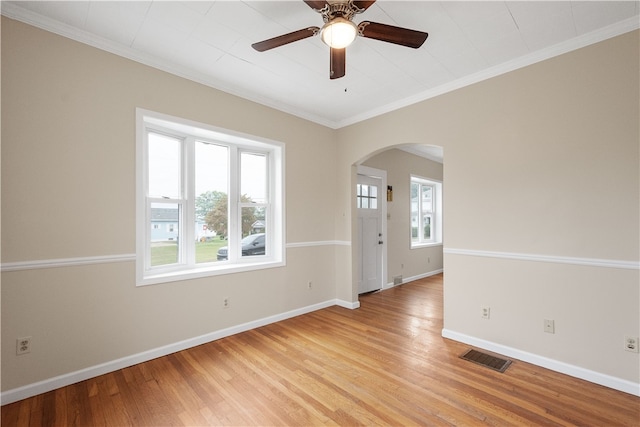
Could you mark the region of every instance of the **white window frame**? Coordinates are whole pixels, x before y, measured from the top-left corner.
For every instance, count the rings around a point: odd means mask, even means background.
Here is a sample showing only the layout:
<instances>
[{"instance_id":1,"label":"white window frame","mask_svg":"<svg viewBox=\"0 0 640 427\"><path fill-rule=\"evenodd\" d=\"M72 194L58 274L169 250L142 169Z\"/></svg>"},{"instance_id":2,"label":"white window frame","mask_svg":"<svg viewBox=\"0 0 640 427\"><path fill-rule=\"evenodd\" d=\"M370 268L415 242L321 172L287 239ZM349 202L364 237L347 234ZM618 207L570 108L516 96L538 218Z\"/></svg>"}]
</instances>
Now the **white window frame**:
<instances>
[{"instance_id":1,"label":"white window frame","mask_svg":"<svg viewBox=\"0 0 640 427\"><path fill-rule=\"evenodd\" d=\"M283 143L216 127L143 109L137 107L136 112L136 282L138 286L277 267L285 265L285 225L284 172L285 148ZM217 143L229 147L229 179L228 260L208 263L195 263L195 202L193 173L196 140ZM167 202L179 203L181 220L177 227L180 239L187 243L181 246L178 264L150 267L151 203L155 202L148 194L148 148L147 133L151 130L182 139L181 186L182 195L179 199L163 200ZM239 201L240 155L242 151L265 154L268 162L267 192L269 200L258 205L266 208L266 255L240 257L239 242L241 238L241 208L246 205Z\"/></svg>"},{"instance_id":2,"label":"white window frame","mask_svg":"<svg viewBox=\"0 0 640 427\"><path fill-rule=\"evenodd\" d=\"M438 245L442 245L442 192L442 182L427 178L422 177L415 175L411 175L409 189L409 237L411 249L420 248ZM411 189L414 184L420 185L418 192L419 196L419 201L423 186L428 186L432 188L432 201L433 208L431 212L431 239L423 239L423 221L420 221L424 214L422 211L422 203L418 202L418 240L414 241L412 233L413 231L412 215L413 215L411 195Z\"/></svg>"}]
</instances>

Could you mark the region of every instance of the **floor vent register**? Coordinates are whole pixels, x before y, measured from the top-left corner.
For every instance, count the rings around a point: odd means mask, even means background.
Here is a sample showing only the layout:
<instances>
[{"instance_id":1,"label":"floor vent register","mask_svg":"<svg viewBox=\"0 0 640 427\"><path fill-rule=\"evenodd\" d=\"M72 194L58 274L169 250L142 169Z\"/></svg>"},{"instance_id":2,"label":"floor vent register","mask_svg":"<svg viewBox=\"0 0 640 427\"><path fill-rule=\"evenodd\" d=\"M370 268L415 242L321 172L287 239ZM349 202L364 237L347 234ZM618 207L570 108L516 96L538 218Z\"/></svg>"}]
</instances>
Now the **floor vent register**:
<instances>
[{"instance_id":1,"label":"floor vent register","mask_svg":"<svg viewBox=\"0 0 640 427\"><path fill-rule=\"evenodd\" d=\"M511 363L511 360L504 359L494 356L472 349L460 356L461 358L486 367L502 373L508 368Z\"/></svg>"}]
</instances>

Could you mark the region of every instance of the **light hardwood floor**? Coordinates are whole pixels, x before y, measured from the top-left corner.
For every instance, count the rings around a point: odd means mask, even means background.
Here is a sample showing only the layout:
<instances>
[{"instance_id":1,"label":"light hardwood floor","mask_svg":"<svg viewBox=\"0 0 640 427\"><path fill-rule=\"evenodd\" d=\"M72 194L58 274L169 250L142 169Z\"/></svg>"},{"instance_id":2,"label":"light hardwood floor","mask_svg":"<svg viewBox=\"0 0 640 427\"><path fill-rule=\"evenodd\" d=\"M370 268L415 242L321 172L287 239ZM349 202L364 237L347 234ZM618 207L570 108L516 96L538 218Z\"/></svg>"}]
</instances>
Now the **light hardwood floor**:
<instances>
[{"instance_id":1,"label":"light hardwood floor","mask_svg":"<svg viewBox=\"0 0 640 427\"><path fill-rule=\"evenodd\" d=\"M499 373L458 358L469 346L442 338L442 274L361 297L361 308L354 310L332 307L243 333L92 379L2 407L2 426L116 426L139 425L151 426L242 425L278 426L285 425L446 425L465 426L488 425L574 425L589 426L640 425L640 398L514 360L505 373Z\"/></svg>"}]
</instances>

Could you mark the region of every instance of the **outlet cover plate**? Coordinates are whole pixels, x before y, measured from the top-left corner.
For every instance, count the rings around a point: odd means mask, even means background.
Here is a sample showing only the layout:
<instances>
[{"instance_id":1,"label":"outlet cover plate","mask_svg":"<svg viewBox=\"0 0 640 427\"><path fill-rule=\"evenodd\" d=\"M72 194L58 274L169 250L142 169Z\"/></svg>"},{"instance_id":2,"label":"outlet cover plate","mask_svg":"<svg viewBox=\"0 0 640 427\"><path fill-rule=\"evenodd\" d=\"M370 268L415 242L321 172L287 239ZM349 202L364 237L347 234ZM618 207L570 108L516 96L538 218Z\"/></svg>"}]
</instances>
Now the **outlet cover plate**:
<instances>
[{"instance_id":1,"label":"outlet cover plate","mask_svg":"<svg viewBox=\"0 0 640 427\"><path fill-rule=\"evenodd\" d=\"M629 336L625 336L625 349L626 351L638 353L639 351L638 337Z\"/></svg>"},{"instance_id":2,"label":"outlet cover plate","mask_svg":"<svg viewBox=\"0 0 640 427\"><path fill-rule=\"evenodd\" d=\"M31 349L31 341L32 337L28 336L30 337L22 337L17 339L16 342L16 355L21 355L25 354L30 353Z\"/></svg>"},{"instance_id":3,"label":"outlet cover plate","mask_svg":"<svg viewBox=\"0 0 640 427\"><path fill-rule=\"evenodd\" d=\"M554 334L555 332L555 325L554 320L548 319L544 319L544 332Z\"/></svg>"}]
</instances>

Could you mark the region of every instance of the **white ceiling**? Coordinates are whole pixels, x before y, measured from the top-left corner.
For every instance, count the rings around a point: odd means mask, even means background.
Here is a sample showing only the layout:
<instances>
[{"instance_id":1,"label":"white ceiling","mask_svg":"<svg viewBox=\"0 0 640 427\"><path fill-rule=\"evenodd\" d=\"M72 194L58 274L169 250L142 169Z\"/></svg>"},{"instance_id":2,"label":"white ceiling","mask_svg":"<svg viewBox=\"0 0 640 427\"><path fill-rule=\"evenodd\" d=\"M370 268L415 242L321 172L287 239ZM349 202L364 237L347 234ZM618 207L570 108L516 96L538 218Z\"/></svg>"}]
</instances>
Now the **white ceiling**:
<instances>
[{"instance_id":1,"label":"white ceiling","mask_svg":"<svg viewBox=\"0 0 640 427\"><path fill-rule=\"evenodd\" d=\"M347 50L346 77L330 81L328 47L314 37L261 53L250 48L252 43L310 26L322 26L322 17L300 0L279 1L3 1L1 7L4 15L155 67L333 128L339 128L446 92L509 71L639 28L639 1L403 1L379 0L364 13L355 16L354 23L367 20L429 32L429 38L418 50L360 37Z\"/></svg>"}]
</instances>

